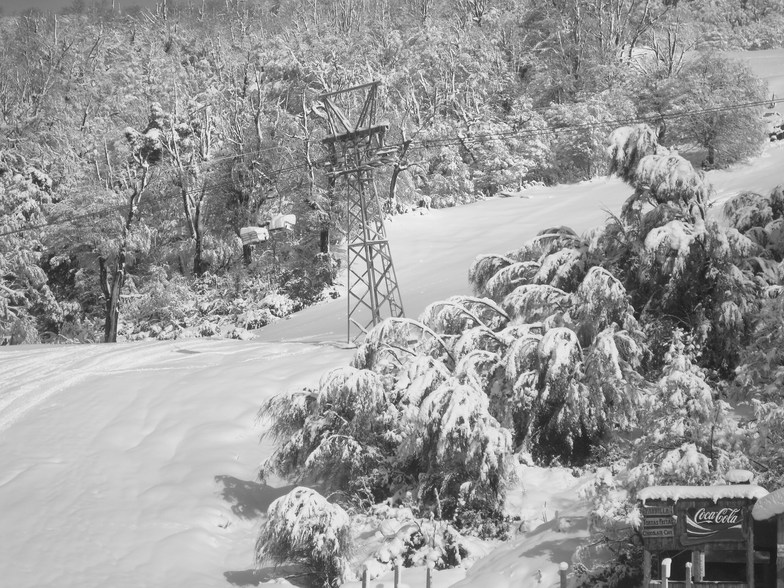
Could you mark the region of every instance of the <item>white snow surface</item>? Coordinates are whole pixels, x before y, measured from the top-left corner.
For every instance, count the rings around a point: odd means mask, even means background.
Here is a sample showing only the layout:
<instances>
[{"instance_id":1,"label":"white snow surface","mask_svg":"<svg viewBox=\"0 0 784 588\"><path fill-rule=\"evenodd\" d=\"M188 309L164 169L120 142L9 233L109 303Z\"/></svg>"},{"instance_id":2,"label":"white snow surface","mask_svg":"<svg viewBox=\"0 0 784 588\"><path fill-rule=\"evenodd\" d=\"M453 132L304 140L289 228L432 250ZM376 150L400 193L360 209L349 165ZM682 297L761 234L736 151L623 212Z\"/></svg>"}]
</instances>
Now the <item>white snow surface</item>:
<instances>
[{"instance_id":1,"label":"white snow surface","mask_svg":"<svg viewBox=\"0 0 784 588\"><path fill-rule=\"evenodd\" d=\"M751 471L744 469L732 469L727 472L724 477L727 482L731 484L744 484L753 482L754 475Z\"/></svg>"},{"instance_id":2,"label":"white snow surface","mask_svg":"<svg viewBox=\"0 0 784 588\"><path fill-rule=\"evenodd\" d=\"M767 490L761 486L750 484L732 484L728 485L696 486L653 486L642 489L637 496L644 504L649 500L672 501L676 502L683 499L709 499L715 502L721 499L759 499L768 494Z\"/></svg>"},{"instance_id":3,"label":"white snow surface","mask_svg":"<svg viewBox=\"0 0 784 588\"><path fill-rule=\"evenodd\" d=\"M95 346L28 346L0 349L0 584L16 588L88 588L156 586L191 588L257 584L287 586L286 568L254 570L253 546L269 503L293 488L278 480L257 481L258 466L271 451L270 443L259 443L258 406L271 395L316 384L325 371L348 364L354 351L345 347L345 299L322 304L261 330L254 342L198 339ZM554 188L537 187L526 190L523 198L494 199L463 207L395 218L387 228L407 316L417 316L429 302L470 291L465 275L476 254L513 250L543 228L569 224L579 233L602 223L607 210L617 214L632 190L617 179L600 178L593 181ZM436 573L434 588L443 588L459 581L460 588L517 585L555 586L558 568L586 535L586 509L575 488L586 480L572 479L567 470L529 470L508 506L524 518L519 537L491 552L467 573L462 569ZM728 172L710 172L720 199L742 188L765 192L779 183L784 151L773 144L762 157ZM403 580L422 587L423 570L405 571Z\"/></svg>"},{"instance_id":4,"label":"white snow surface","mask_svg":"<svg viewBox=\"0 0 784 588\"><path fill-rule=\"evenodd\" d=\"M784 514L784 488L774 491L758 499L752 510L752 515L755 520L767 520L778 515Z\"/></svg>"}]
</instances>

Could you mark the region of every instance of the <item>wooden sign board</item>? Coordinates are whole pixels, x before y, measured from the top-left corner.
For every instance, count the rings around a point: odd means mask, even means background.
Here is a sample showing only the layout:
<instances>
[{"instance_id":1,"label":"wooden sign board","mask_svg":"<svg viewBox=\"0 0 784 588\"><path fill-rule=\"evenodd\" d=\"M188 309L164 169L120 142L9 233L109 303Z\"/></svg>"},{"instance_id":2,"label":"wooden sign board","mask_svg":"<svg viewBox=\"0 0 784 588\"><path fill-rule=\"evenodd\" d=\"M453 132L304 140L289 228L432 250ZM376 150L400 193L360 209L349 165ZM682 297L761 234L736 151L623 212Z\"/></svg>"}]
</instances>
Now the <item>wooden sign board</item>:
<instances>
[{"instance_id":1,"label":"wooden sign board","mask_svg":"<svg viewBox=\"0 0 784 588\"><path fill-rule=\"evenodd\" d=\"M643 516L647 517L650 516L655 516L670 515L674 514L673 506L650 506L646 507L643 507L642 512Z\"/></svg>"},{"instance_id":2,"label":"wooden sign board","mask_svg":"<svg viewBox=\"0 0 784 588\"><path fill-rule=\"evenodd\" d=\"M646 528L651 527L674 526L676 520L672 516L656 517L651 517L645 516L643 519L643 526Z\"/></svg>"},{"instance_id":3,"label":"wooden sign board","mask_svg":"<svg viewBox=\"0 0 784 588\"><path fill-rule=\"evenodd\" d=\"M668 537L675 537L674 527L670 526L671 527L660 527L648 528L646 527L642 529L642 537L657 537L661 538Z\"/></svg>"}]
</instances>

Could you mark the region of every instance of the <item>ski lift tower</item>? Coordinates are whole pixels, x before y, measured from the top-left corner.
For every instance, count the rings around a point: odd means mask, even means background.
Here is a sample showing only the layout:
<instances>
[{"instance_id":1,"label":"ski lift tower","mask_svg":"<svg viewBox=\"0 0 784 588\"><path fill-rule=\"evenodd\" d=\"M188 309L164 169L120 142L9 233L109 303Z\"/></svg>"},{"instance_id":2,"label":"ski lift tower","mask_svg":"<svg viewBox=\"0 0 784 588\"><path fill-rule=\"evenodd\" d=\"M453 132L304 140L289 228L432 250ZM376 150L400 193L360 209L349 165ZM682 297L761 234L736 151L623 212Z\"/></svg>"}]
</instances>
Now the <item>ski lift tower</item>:
<instances>
[{"instance_id":1,"label":"ski lift tower","mask_svg":"<svg viewBox=\"0 0 784 588\"><path fill-rule=\"evenodd\" d=\"M358 342L367 331L382 320L382 315L397 317L404 316L397 280L383 221L383 215L373 180L373 169L396 162L397 148L383 145L388 123L376 123L376 103L379 80L346 89L322 94L319 98L326 111L330 134L323 141L329 149L330 163L330 182L335 190L340 182L347 201L348 277L347 281L348 327L348 342ZM343 103L348 98L347 94L365 91L365 96L356 123L352 124L335 102Z\"/></svg>"}]
</instances>

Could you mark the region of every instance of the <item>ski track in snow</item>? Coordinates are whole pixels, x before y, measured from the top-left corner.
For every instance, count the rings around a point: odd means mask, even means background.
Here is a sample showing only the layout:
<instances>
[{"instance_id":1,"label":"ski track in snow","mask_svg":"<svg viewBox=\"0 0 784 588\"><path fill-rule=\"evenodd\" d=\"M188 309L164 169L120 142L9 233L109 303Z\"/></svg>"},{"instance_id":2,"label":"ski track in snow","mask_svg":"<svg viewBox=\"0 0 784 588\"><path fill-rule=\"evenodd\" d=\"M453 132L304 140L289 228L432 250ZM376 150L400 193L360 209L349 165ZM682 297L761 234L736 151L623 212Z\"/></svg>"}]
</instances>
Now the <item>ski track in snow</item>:
<instances>
[{"instance_id":1,"label":"ski track in snow","mask_svg":"<svg viewBox=\"0 0 784 588\"><path fill-rule=\"evenodd\" d=\"M26 414L59 393L74 388L81 382L92 376L129 374L148 372L183 371L190 369L188 360L193 361L193 353L182 354L183 349L204 346L204 341L122 344L115 346L93 345L74 345L36 348L34 352L15 353L12 349L5 358L0 355L0 434ZM216 361L209 361L210 356L232 356L241 353L243 349L215 349L225 341L209 341L210 349L195 351L199 358L198 363L201 368L217 365ZM284 352L265 350L264 362L276 361L307 352L304 348ZM167 354L162 357L151 349L168 348L174 346L178 348L166 350ZM259 361L252 357L240 360L244 362ZM151 362L162 364L150 366Z\"/></svg>"}]
</instances>

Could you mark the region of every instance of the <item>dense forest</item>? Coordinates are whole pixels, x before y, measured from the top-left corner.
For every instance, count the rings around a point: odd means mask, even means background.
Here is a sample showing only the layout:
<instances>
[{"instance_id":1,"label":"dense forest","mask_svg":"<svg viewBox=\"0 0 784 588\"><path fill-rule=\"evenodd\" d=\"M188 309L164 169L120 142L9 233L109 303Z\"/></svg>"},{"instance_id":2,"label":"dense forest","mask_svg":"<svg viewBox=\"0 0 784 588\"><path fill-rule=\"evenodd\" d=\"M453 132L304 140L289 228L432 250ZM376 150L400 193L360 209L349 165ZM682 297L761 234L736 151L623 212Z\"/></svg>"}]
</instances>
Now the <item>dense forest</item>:
<instances>
[{"instance_id":1,"label":"dense forest","mask_svg":"<svg viewBox=\"0 0 784 588\"><path fill-rule=\"evenodd\" d=\"M0 338L3 344L38 342L87 342L219 335L237 337L326 296L340 294L334 282L343 260L332 251L344 236L345 203L324 170L326 124L318 94L372 80L381 80L380 111L390 126L386 143L397 146L396 164L376 170L377 191L390 215L425 202L433 206L452 206L535 183L571 182L607 172L603 152L607 134L622 123L645 120L655 127L660 144L689 146L708 167L727 165L757 151L765 133L758 108L724 108L767 100L766 90L743 65L722 59L714 48L764 48L778 44L783 14L776 1L555 0L549 3L497 0L399 0L163 2L151 10L77 1L59 14L34 12L0 16ZM238 233L244 226L262 226L278 214L295 214L297 225L259 244L243 246Z\"/></svg>"}]
</instances>

